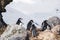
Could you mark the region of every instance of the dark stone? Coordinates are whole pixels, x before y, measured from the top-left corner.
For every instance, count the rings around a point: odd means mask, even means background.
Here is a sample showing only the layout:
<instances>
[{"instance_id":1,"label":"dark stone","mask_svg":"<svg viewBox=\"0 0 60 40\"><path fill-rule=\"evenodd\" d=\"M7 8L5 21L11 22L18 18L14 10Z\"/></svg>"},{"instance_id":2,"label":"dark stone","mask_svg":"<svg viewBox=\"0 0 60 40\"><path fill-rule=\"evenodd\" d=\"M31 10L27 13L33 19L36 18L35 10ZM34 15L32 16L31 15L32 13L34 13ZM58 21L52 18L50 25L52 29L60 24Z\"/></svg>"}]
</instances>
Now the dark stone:
<instances>
[{"instance_id":1,"label":"dark stone","mask_svg":"<svg viewBox=\"0 0 60 40\"><path fill-rule=\"evenodd\" d=\"M0 12L0 28L4 26L8 26L7 25L4 21L2 17L2 14Z\"/></svg>"},{"instance_id":2,"label":"dark stone","mask_svg":"<svg viewBox=\"0 0 60 40\"><path fill-rule=\"evenodd\" d=\"M0 0L0 11L2 12L6 12L6 11L5 7L11 2L14 0Z\"/></svg>"},{"instance_id":3,"label":"dark stone","mask_svg":"<svg viewBox=\"0 0 60 40\"><path fill-rule=\"evenodd\" d=\"M0 28L4 26L8 26L7 25L4 21L3 19L2 12L6 12L6 11L5 7L11 2L14 0L0 0Z\"/></svg>"}]
</instances>

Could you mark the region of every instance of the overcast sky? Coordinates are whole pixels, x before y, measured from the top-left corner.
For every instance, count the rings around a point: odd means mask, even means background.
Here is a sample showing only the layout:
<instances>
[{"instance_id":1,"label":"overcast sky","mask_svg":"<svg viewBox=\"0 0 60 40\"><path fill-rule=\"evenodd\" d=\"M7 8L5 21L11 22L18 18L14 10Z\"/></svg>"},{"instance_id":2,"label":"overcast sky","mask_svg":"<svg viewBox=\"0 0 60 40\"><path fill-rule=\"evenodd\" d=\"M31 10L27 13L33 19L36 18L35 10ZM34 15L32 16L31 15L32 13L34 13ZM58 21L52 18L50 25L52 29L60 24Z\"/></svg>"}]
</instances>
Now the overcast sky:
<instances>
[{"instance_id":1,"label":"overcast sky","mask_svg":"<svg viewBox=\"0 0 60 40\"><path fill-rule=\"evenodd\" d=\"M60 0L13 0L12 4L11 2L7 7L6 6L7 12L3 14L4 21L9 24L12 24L16 22L19 17L22 17L23 18L25 23L27 24L24 25L28 24L26 22L27 22L31 19L32 19L39 24L41 24L42 21L49 18L49 17L54 16L60 16ZM58 10L58 11L55 10L59 9Z\"/></svg>"}]
</instances>

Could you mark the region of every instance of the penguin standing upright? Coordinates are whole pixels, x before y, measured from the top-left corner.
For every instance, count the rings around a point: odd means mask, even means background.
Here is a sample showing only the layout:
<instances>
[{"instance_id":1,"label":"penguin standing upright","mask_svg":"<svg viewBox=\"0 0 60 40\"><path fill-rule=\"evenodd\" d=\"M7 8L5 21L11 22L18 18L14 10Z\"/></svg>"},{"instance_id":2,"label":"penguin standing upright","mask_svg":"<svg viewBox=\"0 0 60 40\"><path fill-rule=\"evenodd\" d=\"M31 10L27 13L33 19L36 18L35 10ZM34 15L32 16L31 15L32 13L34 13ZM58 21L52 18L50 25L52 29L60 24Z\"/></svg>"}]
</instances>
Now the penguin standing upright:
<instances>
[{"instance_id":1,"label":"penguin standing upright","mask_svg":"<svg viewBox=\"0 0 60 40\"><path fill-rule=\"evenodd\" d=\"M31 31L30 30L30 29L32 26L34 22L32 21L34 20L30 20L27 25L27 30Z\"/></svg>"},{"instance_id":2,"label":"penguin standing upright","mask_svg":"<svg viewBox=\"0 0 60 40\"><path fill-rule=\"evenodd\" d=\"M17 25L21 25L22 24L22 20L21 22L22 18L21 18L20 17L16 23Z\"/></svg>"},{"instance_id":3,"label":"penguin standing upright","mask_svg":"<svg viewBox=\"0 0 60 40\"><path fill-rule=\"evenodd\" d=\"M31 30L32 32L32 36L35 37L37 36L37 32L36 27L33 23Z\"/></svg>"},{"instance_id":4,"label":"penguin standing upright","mask_svg":"<svg viewBox=\"0 0 60 40\"><path fill-rule=\"evenodd\" d=\"M51 26L47 23L48 21L49 20L44 20L42 23L41 28L42 26L42 31L46 30L47 28L48 26L50 31L51 30Z\"/></svg>"}]
</instances>

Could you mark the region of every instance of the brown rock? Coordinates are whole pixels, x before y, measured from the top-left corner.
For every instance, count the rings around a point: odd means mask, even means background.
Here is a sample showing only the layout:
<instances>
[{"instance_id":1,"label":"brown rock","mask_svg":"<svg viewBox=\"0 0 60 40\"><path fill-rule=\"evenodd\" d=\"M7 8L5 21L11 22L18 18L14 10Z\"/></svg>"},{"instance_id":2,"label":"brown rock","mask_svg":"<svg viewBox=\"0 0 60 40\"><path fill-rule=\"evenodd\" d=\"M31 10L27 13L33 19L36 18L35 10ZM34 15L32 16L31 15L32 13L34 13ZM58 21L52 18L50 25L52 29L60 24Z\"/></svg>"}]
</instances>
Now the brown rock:
<instances>
[{"instance_id":1,"label":"brown rock","mask_svg":"<svg viewBox=\"0 0 60 40\"><path fill-rule=\"evenodd\" d=\"M6 11L5 7L11 2L14 0L0 0L0 11L5 12Z\"/></svg>"}]
</instances>

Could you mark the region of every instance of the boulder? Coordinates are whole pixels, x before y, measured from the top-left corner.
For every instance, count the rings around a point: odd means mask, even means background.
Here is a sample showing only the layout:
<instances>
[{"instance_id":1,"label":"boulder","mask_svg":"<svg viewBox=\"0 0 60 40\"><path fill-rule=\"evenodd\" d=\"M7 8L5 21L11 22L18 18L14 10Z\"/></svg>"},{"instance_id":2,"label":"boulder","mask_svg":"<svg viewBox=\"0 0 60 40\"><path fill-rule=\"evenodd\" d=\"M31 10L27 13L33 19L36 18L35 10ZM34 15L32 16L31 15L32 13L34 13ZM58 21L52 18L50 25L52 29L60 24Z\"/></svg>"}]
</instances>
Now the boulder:
<instances>
[{"instance_id":1,"label":"boulder","mask_svg":"<svg viewBox=\"0 0 60 40\"><path fill-rule=\"evenodd\" d=\"M39 40L58 40L57 35L48 30L47 31L41 32L38 37Z\"/></svg>"},{"instance_id":2,"label":"boulder","mask_svg":"<svg viewBox=\"0 0 60 40\"><path fill-rule=\"evenodd\" d=\"M11 2L14 0L0 0L0 12L6 12L6 11L5 7Z\"/></svg>"},{"instance_id":3,"label":"boulder","mask_svg":"<svg viewBox=\"0 0 60 40\"><path fill-rule=\"evenodd\" d=\"M60 35L60 25L57 25L51 29L52 32L58 35Z\"/></svg>"},{"instance_id":4,"label":"boulder","mask_svg":"<svg viewBox=\"0 0 60 40\"><path fill-rule=\"evenodd\" d=\"M58 25L60 25L60 18L55 16L54 16L50 18L49 18L47 23L52 27Z\"/></svg>"},{"instance_id":5,"label":"boulder","mask_svg":"<svg viewBox=\"0 0 60 40\"><path fill-rule=\"evenodd\" d=\"M5 30L1 36L2 39L7 40L11 40L19 38L25 39L27 32L25 28L20 26L21 25L15 25L17 24L13 25L8 25L7 29Z\"/></svg>"}]
</instances>

